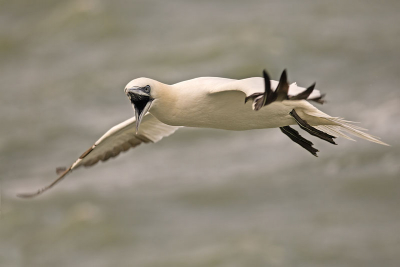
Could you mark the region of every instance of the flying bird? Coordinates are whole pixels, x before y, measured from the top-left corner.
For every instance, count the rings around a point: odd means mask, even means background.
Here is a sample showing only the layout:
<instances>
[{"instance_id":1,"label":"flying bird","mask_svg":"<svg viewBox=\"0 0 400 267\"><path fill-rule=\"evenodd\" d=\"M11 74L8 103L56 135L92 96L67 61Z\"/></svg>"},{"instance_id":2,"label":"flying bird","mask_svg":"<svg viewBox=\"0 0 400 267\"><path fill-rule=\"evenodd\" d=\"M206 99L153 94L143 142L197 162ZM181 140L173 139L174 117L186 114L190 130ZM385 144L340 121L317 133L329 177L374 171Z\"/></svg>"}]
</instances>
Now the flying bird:
<instances>
[{"instance_id":1,"label":"flying bird","mask_svg":"<svg viewBox=\"0 0 400 267\"><path fill-rule=\"evenodd\" d=\"M262 77L256 77L239 80L215 77L201 77L169 85L147 78L140 78L130 81L124 90L133 107L135 116L111 128L87 150L68 168L57 168L56 171L60 176L49 185L32 193L18 194L19 197L27 198L39 195L52 187L63 179L68 173L82 166L89 167L100 161L105 161L143 143L154 143L171 134L181 127L192 127L222 129L238 131L269 128L278 128L293 141L316 157L318 150L314 147L312 142L303 137L289 125L299 125L301 129L314 136L333 144L336 137L342 137L353 140L348 134L380 144L387 145L376 137L364 132L366 130L342 118L329 116L313 106L311 102L324 104L324 95L315 89L315 83L307 88L300 87L295 83L289 84L286 71L283 71L279 81L270 80L269 76L264 69Z\"/></svg>"}]
</instances>

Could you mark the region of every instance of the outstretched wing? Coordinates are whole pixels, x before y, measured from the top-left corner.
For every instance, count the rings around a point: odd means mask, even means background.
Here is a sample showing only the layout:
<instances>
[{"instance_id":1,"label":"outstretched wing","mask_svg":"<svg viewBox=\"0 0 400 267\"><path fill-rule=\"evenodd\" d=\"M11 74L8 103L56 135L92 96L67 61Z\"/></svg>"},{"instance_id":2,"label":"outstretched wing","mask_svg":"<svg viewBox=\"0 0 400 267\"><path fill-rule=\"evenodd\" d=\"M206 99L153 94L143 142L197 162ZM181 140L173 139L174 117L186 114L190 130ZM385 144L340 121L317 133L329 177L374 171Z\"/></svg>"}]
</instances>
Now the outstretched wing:
<instances>
[{"instance_id":1,"label":"outstretched wing","mask_svg":"<svg viewBox=\"0 0 400 267\"><path fill-rule=\"evenodd\" d=\"M221 83L217 86L210 89L209 93L212 94L221 92L232 91L241 91L248 97L254 94L260 93L264 93L265 89L265 85L263 77L255 77L239 80L230 80L226 79L226 81ZM288 96L295 96L307 90L306 88L300 87L295 83L289 85ZM319 90L314 89L312 93L308 97L307 99L315 99L319 98L323 96ZM270 83L272 91L276 90L279 82L271 79Z\"/></svg>"},{"instance_id":2,"label":"outstretched wing","mask_svg":"<svg viewBox=\"0 0 400 267\"><path fill-rule=\"evenodd\" d=\"M39 195L52 187L59 182L70 172L81 166L91 166L100 161L105 161L120 154L121 152L126 151L143 143L153 143L158 141L165 137L170 135L176 131L181 126L171 126L161 122L148 112L144 117L140 126L138 133L136 135L135 117L131 118L113 127L108 131L99 139L86 151L68 168L64 170L57 168L57 173L62 172L60 176L49 185L33 193L18 194L19 197L28 198Z\"/></svg>"},{"instance_id":3,"label":"outstretched wing","mask_svg":"<svg viewBox=\"0 0 400 267\"><path fill-rule=\"evenodd\" d=\"M148 112L142 120L138 133L135 133L136 129L135 123L136 121L134 117L127 120L113 127L108 131L98 140L94 144L94 145L81 155L79 159L72 165L74 169L82 165L86 167L94 165L99 161L106 161L110 158L115 157L124 151L126 151L143 143L153 143L157 142L163 138L172 134L180 127L178 126L171 126L161 122Z\"/></svg>"}]
</instances>

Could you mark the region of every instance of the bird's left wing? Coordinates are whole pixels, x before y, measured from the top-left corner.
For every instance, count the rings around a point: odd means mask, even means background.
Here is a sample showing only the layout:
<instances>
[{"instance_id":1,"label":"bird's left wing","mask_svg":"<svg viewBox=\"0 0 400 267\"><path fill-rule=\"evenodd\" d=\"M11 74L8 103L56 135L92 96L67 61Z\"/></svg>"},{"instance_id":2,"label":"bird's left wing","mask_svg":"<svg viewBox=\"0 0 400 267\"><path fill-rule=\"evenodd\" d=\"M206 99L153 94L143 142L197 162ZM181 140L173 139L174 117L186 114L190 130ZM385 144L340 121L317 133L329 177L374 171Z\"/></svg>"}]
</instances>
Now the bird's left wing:
<instances>
[{"instance_id":1,"label":"bird's left wing","mask_svg":"<svg viewBox=\"0 0 400 267\"><path fill-rule=\"evenodd\" d=\"M153 143L158 141L165 137L170 135L176 131L181 126L171 126L163 123L147 112L143 119L138 133L136 135L135 117L131 118L113 127L108 131L99 139L86 151L68 168L57 168L57 173L61 175L49 185L33 193L18 194L19 197L27 198L36 196L49 189L62 180L67 174L81 166L89 167L100 161L105 161L120 154L121 152L126 151L143 143Z\"/></svg>"}]
</instances>

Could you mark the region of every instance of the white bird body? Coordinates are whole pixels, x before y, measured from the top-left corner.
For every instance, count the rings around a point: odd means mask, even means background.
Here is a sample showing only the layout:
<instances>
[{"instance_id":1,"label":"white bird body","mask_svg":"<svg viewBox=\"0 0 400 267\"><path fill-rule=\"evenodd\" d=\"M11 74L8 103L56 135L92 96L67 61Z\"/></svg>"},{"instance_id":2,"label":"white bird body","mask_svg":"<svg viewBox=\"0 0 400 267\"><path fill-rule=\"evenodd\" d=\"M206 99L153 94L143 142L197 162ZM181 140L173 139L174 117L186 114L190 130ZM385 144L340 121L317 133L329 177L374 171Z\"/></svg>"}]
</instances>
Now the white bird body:
<instances>
[{"instance_id":1,"label":"white bird body","mask_svg":"<svg viewBox=\"0 0 400 267\"><path fill-rule=\"evenodd\" d=\"M69 173L81 166L91 166L100 161L105 161L125 151L142 143L154 143L173 133L182 126L187 127L212 128L238 131L268 128L278 128L293 141L307 150L315 156L318 150L313 147L313 143L303 137L288 125L297 124L312 135L334 144L333 138L342 137L353 140L343 132L383 145L387 145L376 137L366 133L364 129L354 125L349 121L336 117L332 117L319 110L306 100L312 100L323 104L321 93L312 86L306 89L298 86L294 83L288 86L286 72L284 71L279 82L271 80L264 71L264 78L256 77L239 80L214 77L201 77L169 85L147 78L140 78L133 80L127 84L125 91L135 109L135 116L111 128L85 152L68 168L56 169L60 176L49 185L33 193L20 194L21 197L31 197L36 196L51 188L65 177Z\"/></svg>"},{"instance_id":2,"label":"white bird body","mask_svg":"<svg viewBox=\"0 0 400 267\"><path fill-rule=\"evenodd\" d=\"M154 100L149 112L159 120L167 125L206 128L210 128L239 131L245 130L282 127L283 126L296 124L295 120L288 114L292 109L296 108L299 114L306 117L306 119L311 125L326 124L331 124L333 123L321 117L309 116L307 110L311 113L319 111L306 100L274 102L258 111L254 112L251 101L244 104L245 97L255 93L263 91L264 83L262 77L257 77L238 80L214 77L202 77L185 81L172 85L168 85L144 78L140 78L132 81L131 84L157 84L157 93L161 95ZM295 95L305 90L305 88L299 87L294 82L289 89L289 95ZM275 91L278 81L271 80L271 88ZM318 90L314 90L310 97L316 97L321 95ZM321 112L321 116L327 116L327 115ZM129 88L130 84L126 86Z\"/></svg>"}]
</instances>

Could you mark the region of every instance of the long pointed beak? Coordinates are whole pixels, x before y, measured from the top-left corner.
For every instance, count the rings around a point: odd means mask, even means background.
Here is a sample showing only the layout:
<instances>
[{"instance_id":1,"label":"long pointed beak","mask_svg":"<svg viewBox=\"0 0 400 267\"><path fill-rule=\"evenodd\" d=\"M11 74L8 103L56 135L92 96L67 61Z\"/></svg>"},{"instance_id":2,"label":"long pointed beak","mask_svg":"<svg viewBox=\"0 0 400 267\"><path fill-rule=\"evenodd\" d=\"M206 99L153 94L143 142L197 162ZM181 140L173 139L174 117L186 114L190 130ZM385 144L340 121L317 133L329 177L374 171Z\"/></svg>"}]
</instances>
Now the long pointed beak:
<instances>
[{"instance_id":1,"label":"long pointed beak","mask_svg":"<svg viewBox=\"0 0 400 267\"><path fill-rule=\"evenodd\" d=\"M152 100L149 100L146 104L144 108L141 111L135 104L134 106L136 122L136 134L138 134L139 128L139 127L144 116L147 113L151 106L152 102Z\"/></svg>"}]
</instances>

